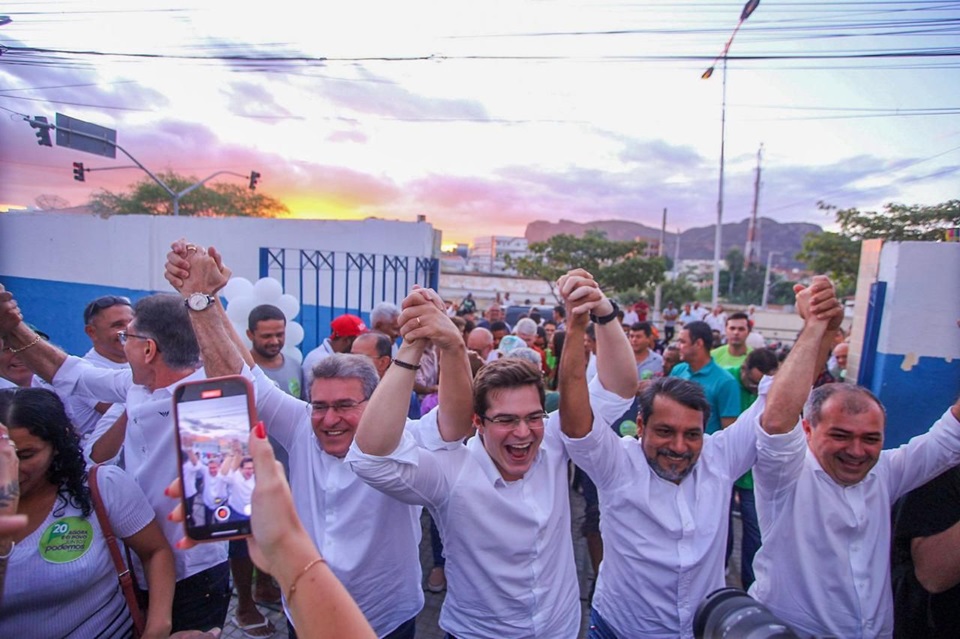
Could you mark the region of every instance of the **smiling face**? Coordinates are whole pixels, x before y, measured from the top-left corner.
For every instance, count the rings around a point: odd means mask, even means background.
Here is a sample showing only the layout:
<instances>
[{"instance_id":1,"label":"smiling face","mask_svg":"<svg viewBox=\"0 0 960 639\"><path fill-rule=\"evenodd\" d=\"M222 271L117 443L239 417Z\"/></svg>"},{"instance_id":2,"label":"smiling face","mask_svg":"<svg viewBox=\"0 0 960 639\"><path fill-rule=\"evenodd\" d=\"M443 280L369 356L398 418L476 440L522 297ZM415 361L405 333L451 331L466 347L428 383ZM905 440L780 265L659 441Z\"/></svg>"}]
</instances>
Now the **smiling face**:
<instances>
[{"instance_id":1,"label":"smiling face","mask_svg":"<svg viewBox=\"0 0 960 639\"><path fill-rule=\"evenodd\" d=\"M825 472L841 486L852 486L862 481L877 462L883 447L884 427L885 418L882 410L873 401L859 397L853 398L848 394L842 392L830 396L822 405L819 419L814 427L808 419L802 420L809 447Z\"/></svg>"},{"instance_id":2,"label":"smiling face","mask_svg":"<svg viewBox=\"0 0 960 639\"><path fill-rule=\"evenodd\" d=\"M114 362L126 362L123 346L119 341L118 332L125 330L133 319L133 310L129 305L119 304L101 310L92 317L89 324L85 326L85 331L97 352Z\"/></svg>"},{"instance_id":3,"label":"smiling face","mask_svg":"<svg viewBox=\"0 0 960 639\"><path fill-rule=\"evenodd\" d=\"M702 412L684 405L665 395L657 395L653 401L653 409L646 423L638 423L638 431L643 452L652 470L663 479L677 484L692 471L702 451L704 432L704 416Z\"/></svg>"},{"instance_id":4,"label":"smiling face","mask_svg":"<svg viewBox=\"0 0 960 639\"><path fill-rule=\"evenodd\" d=\"M314 380L311 389L311 404L330 406L346 402L357 402L355 407L344 410L327 409L322 416L316 409L311 412L311 421L314 432L323 450L334 457L342 458L346 455L352 442L365 406L362 382L356 378L319 378Z\"/></svg>"},{"instance_id":5,"label":"smiling face","mask_svg":"<svg viewBox=\"0 0 960 639\"><path fill-rule=\"evenodd\" d=\"M485 414L488 419L483 419L475 414L474 420L485 449L505 481L520 480L533 464L543 438L543 428L530 428L530 424L523 419L515 429L492 423L489 419L505 416L525 416L542 413L543 409L536 386L529 384L517 387L492 389L487 396L488 407Z\"/></svg>"},{"instance_id":6,"label":"smiling face","mask_svg":"<svg viewBox=\"0 0 960 639\"><path fill-rule=\"evenodd\" d=\"M262 358L269 360L277 356L283 349L285 342L285 320L271 319L257 322L255 331L247 330L247 336L251 341L253 351Z\"/></svg>"},{"instance_id":7,"label":"smiling face","mask_svg":"<svg viewBox=\"0 0 960 639\"><path fill-rule=\"evenodd\" d=\"M49 487L48 473L54 456L52 444L30 433L27 428L11 427L9 431L9 436L16 446L19 460L19 473L18 478L21 498L25 498L36 491Z\"/></svg>"}]
</instances>

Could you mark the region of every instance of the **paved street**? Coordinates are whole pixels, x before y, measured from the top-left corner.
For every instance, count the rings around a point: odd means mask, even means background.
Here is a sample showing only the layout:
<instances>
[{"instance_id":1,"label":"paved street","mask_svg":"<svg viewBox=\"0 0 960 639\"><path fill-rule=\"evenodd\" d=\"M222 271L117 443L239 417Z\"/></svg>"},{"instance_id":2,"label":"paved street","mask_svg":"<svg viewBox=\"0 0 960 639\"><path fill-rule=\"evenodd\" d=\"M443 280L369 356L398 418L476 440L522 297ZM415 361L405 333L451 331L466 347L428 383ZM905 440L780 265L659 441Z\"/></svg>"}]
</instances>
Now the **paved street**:
<instances>
[{"instance_id":1,"label":"paved street","mask_svg":"<svg viewBox=\"0 0 960 639\"><path fill-rule=\"evenodd\" d=\"M583 617L581 637L585 636L589 609L586 599L593 577L584 538L580 534L580 527L583 514L583 497L571 490L572 523L575 557L580 583ZM437 624L444 593L435 594L425 591L425 603L424 608L418 618L417 629L417 639L442 639L444 635ZM423 536L420 548L424 579L432 567L430 543L429 520L425 512L422 519L423 527ZM727 581L728 585L739 586L739 578L731 575L739 575L739 518L734 518L734 527L736 542ZM267 614L277 629L274 638L287 638L286 623L278 605L272 610L261 605L261 610ZM221 636L231 639L243 639L244 635L238 628L229 622L233 615L234 597L228 617L228 622Z\"/></svg>"}]
</instances>

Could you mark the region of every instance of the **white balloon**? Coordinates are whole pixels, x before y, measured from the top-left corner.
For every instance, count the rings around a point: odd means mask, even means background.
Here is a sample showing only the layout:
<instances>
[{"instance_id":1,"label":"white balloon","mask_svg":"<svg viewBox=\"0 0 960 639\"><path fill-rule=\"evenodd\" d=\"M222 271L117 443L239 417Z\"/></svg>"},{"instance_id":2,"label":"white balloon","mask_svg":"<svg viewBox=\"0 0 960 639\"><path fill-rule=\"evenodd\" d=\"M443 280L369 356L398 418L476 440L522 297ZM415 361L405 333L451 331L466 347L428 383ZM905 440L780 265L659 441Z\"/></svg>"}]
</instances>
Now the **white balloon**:
<instances>
[{"instance_id":1,"label":"white balloon","mask_svg":"<svg viewBox=\"0 0 960 639\"><path fill-rule=\"evenodd\" d=\"M248 279L241 277L232 277L220 292L220 295L230 302L239 297L253 294L253 285Z\"/></svg>"},{"instance_id":2,"label":"white balloon","mask_svg":"<svg viewBox=\"0 0 960 639\"><path fill-rule=\"evenodd\" d=\"M293 320L299 313L300 309L300 305L298 299L294 296L290 294L284 293L277 301L276 305L284 314L288 322Z\"/></svg>"},{"instance_id":3,"label":"white balloon","mask_svg":"<svg viewBox=\"0 0 960 639\"><path fill-rule=\"evenodd\" d=\"M241 335L244 335L247 328L249 315L252 310L258 303L253 296L243 296L229 301L226 311L228 317L233 323L242 327Z\"/></svg>"},{"instance_id":4,"label":"white balloon","mask_svg":"<svg viewBox=\"0 0 960 639\"><path fill-rule=\"evenodd\" d=\"M298 322L292 321L286 323L285 339L285 343L289 345L296 346L300 344L304 337L304 330Z\"/></svg>"},{"instance_id":5,"label":"white balloon","mask_svg":"<svg viewBox=\"0 0 960 639\"><path fill-rule=\"evenodd\" d=\"M256 305L265 304L270 304L275 305L283 293L282 285L279 281L271 277L266 277L258 280L253 286L253 295L257 301Z\"/></svg>"},{"instance_id":6,"label":"white balloon","mask_svg":"<svg viewBox=\"0 0 960 639\"><path fill-rule=\"evenodd\" d=\"M285 358L289 358L295 360L298 364L302 363L303 356L300 350L294 346L287 344L281 351Z\"/></svg>"}]
</instances>

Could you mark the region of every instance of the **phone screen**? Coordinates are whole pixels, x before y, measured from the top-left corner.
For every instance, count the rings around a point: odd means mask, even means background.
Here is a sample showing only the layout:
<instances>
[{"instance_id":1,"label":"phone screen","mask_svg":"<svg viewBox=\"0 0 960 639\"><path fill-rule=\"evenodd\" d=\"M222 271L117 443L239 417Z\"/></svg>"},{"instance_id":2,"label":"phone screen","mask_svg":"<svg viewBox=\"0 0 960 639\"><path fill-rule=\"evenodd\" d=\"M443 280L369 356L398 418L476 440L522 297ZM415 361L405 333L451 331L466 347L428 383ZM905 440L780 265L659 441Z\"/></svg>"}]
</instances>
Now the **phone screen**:
<instances>
[{"instance_id":1,"label":"phone screen","mask_svg":"<svg viewBox=\"0 0 960 639\"><path fill-rule=\"evenodd\" d=\"M250 382L239 376L227 376L182 384L174 390L174 405L186 532L188 537L195 540L220 540L250 535L251 498L255 482L255 474L247 443L255 412Z\"/></svg>"}]
</instances>

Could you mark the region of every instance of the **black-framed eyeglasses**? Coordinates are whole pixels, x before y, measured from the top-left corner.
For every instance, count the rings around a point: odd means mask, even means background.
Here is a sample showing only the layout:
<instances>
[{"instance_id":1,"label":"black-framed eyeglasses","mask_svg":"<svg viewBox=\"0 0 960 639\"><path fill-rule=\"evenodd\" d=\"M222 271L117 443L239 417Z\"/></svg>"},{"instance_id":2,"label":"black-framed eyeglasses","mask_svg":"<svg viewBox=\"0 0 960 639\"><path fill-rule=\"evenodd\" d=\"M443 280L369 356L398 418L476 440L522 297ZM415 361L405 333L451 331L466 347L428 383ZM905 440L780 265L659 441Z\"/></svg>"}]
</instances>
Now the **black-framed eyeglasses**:
<instances>
[{"instance_id":1,"label":"black-framed eyeglasses","mask_svg":"<svg viewBox=\"0 0 960 639\"><path fill-rule=\"evenodd\" d=\"M499 428L513 430L519 427L521 422L525 422L530 430L539 430L544 428L548 413L541 411L524 416L510 415L498 415L491 417L484 415L480 415L481 419Z\"/></svg>"},{"instance_id":2,"label":"black-framed eyeglasses","mask_svg":"<svg viewBox=\"0 0 960 639\"><path fill-rule=\"evenodd\" d=\"M341 415L354 410L362 404L368 401L368 398L360 401L352 400L339 400L332 403L316 402L311 403L312 412L320 417L324 417L329 410L333 410L336 414Z\"/></svg>"},{"instance_id":3,"label":"black-framed eyeglasses","mask_svg":"<svg viewBox=\"0 0 960 639\"><path fill-rule=\"evenodd\" d=\"M148 336L140 335L131 333L127 331L118 331L117 335L121 345L125 345L129 338L133 338L145 340L152 340L155 344L158 351L160 350L159 344L155 338Z\"/></svg>"},{"instance_id":4,"label":"black-framed eyeglasses","mask_svg":"<svg viewBox=\"0 0 960 639\"><path fill-rule=\"evenodd\" d=\"M132 306L131 300L125 296L118 296L109 295L102 296L92 301L86 306L83 316L85 325L90 324L91 320L103 310L117 305Z\"/></svg>"}]
</instances>

